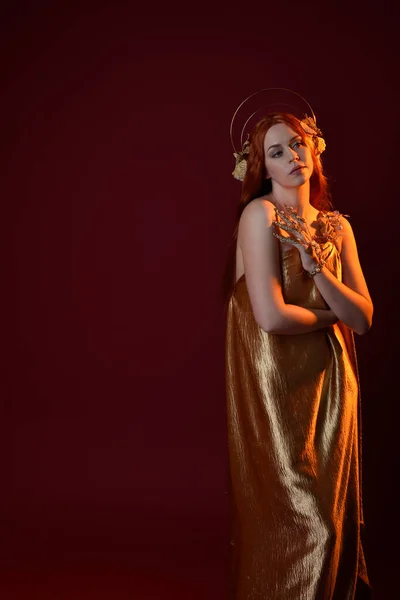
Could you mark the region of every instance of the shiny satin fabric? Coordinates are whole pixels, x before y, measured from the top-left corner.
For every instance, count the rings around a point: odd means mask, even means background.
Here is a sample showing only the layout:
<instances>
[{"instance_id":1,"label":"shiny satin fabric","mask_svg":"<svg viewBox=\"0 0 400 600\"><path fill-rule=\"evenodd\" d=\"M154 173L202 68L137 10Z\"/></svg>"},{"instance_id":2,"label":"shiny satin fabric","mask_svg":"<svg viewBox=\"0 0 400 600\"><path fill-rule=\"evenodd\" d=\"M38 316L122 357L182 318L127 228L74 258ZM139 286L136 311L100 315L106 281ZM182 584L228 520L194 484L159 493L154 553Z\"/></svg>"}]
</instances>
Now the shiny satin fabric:
<instances>
[{"instance_id":1,"label":"shiny satin fabric","mask_svg":"<svg viewBox=\"0 0 400 600\"><path fill-rule=\"evenodd\" d=\"M361 479L361 411L357 365L353 335L350 329L342 323L313 332L295 335L268 334L255 322L244 274L236 283L228 305L225 353L227 417L232 527L232 574L230 598L236 600L355 600L356 588L370 589L360 533L363 522ZM304 272L298 251L294 247L281 254L283 294L286 302L309 308L328 308L313 280ZM336 246L328 241L323 248L326 267L341 280L341 261Z\"/></svg>"}]
</instances>

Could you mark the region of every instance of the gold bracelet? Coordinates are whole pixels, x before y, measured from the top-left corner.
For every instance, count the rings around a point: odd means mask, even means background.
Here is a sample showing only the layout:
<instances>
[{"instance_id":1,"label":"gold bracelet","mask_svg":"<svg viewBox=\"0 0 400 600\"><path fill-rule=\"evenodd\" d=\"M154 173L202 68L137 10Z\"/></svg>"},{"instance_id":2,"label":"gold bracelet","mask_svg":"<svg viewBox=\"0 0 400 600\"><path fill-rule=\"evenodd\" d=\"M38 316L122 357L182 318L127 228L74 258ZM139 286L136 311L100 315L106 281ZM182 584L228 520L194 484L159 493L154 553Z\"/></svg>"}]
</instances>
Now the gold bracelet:
<instances>
[{"instance_id":1,"label":"gold bracelet","mask_svg":"<svg viewBox=\"0 0 400 600\"><path fill-rule=\"evenodd\" d=\"M325 260L321 260L316 266L313 271L307 271L307 273L309 277L314 277L318 272L319 274L326 263L326 261Z\"/></svg>"}]
</instances>

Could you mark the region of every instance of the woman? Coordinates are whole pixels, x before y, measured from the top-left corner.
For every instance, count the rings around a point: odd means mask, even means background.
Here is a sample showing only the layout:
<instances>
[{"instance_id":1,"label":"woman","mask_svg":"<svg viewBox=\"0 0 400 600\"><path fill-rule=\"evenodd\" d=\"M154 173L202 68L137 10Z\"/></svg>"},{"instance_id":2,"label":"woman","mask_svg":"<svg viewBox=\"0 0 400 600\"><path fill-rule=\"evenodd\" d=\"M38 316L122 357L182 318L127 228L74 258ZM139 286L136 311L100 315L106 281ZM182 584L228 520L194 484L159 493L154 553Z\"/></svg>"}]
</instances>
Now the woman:
<instances>
[{"instance_id":1,"label":"woman","mask_svg":"<svg viewBox=\"0 0 400 600\"><path fill-rule=\"evenodd\" d=\"M241 204L234 238L237 242L230 266L232 285L227 298L226 364L227 414L232 516L232 598L239 600L348 600L370 596L370 588L360 535L363 524L361 481L361 419L358 376L353 333L365 334L371 326L373 307L359 261L354 235L348 219L331 209L321 159L325 144L313 118L302 120L288 113L273 113L258 121L237 161L239 167L245 166Z\"/></svg>"}]
</instances>

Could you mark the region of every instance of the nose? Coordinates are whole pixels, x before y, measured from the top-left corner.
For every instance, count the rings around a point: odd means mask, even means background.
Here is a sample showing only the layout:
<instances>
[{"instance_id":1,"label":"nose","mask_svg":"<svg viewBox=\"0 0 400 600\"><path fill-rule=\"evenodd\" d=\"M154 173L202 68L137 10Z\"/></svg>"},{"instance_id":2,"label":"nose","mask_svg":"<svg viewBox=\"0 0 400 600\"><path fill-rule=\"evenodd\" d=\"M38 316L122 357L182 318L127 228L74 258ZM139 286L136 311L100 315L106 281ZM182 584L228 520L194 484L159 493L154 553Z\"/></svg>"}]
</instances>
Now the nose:
<instances>
[{"instance_id":1,"label":"nose","mask_svg":"<svg viewBox=\"0 0 400 600\"><path fill-rule=\"evenodd\" d=\"M292 155L291 157L291 161L294 160L299 160L299 156L297 152L291 148L290 147L290 151Z\"/></svg>"}]
</instances>

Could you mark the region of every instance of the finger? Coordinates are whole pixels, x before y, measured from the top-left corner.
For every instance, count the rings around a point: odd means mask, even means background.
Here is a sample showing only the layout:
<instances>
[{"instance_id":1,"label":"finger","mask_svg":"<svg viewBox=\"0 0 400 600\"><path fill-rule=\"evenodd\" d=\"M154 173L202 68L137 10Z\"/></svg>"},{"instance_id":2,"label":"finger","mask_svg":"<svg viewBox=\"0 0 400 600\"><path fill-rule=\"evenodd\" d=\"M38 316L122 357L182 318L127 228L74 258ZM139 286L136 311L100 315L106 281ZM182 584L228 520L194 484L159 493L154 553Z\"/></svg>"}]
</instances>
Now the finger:
<instances>
[{"instance_id":1,"label":"finger","mask_svg":"<svg viewBox=\"0 0 400 600\"><path fill-rule=\"evenodd\" d=\"M292 233L298 237L303 237L303 231L297 229L297 227L292 227L284 223L280 223L275 221L273 221L273 224L277 225L280 228L290 233Z\"/></svg>"},{"instance_id":2,"label":"finger","mask_svg":"<svg viewBox=\"0 0 400 600\"><path fill-rule=\"evenodd\" d=\"M280 210L275 207L275 211L283 218L289 220L294 220L299 223L304 224L305 224L306 220L302 216L298 215L296 210L291 207L287 205L285 205L286 207L286 211Z\"/></svg>"},{"instance_id":3,"label":"finger","mask_svg":"<svg viewBox=\"0 0 400 600\"><path fill-rule=\"evenodd\" d=\"M288 231L297 232L301 234L302 235L307 235L307 231L305 227L301 224L289 218L287 220L286 218L283 220L274 221L274 223L283 229L287 230ZM291 228L292 229L287 229L287 228Z\"/></svg>"},{"instance_id":4,"label":"finger","mask_svg":"<svg viewBox=\"0 0 400 600\"><path fill-rule=\"evenodd\" d=\"M280 210L276 211L277 215L277 219L281 218L284 222L288 224L296 225L298 226L297 222L292 218L292 216L282 211L278 211Z\"/></svg>"},{"instance_id":5,"label":"finger","mask_svg":"<svg viewBox=\"0 0 400 600\"><path fill-rule=\"evenodd\" d=\"M284 242L288 243L297 247L298 246L302 246L302 244L294 239L293 238L280 235L274 232L273 231L273 235L281 241Z\"/></svg>"},{"instance_id":6,"label":"finger","mask_svg":"<svg viewBox=\"0 0 400 600\"><path fill-rule=\"evenodd\" d=\"M280 214L283 218L290 219L288 220L294 221L304 226L305 222L305 219L295 213L284 213L283 210Z\"/></svg>"},{"instance_id":7,"label":"finger","mask_svg":"<svg viewBox=\"0 0 400 600\"><path fill-rule=\"evenodd\" d=\"M280 228L286 231L294 232L299 233L296 227L291 226L285 223L274 221L273 222L274 224Z\"/></svg>"},{"instance_id":8,"label":"finger","mask_svg":"<svg viewBox=\"0 0 400 600\"><path fill-rule=\"evenodd\" d=\"M308 244L308 253L318 256L321 254L321 248L319 244L313 240Z\"/></svg>"}]
</instances>

